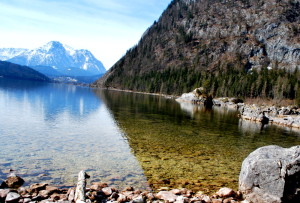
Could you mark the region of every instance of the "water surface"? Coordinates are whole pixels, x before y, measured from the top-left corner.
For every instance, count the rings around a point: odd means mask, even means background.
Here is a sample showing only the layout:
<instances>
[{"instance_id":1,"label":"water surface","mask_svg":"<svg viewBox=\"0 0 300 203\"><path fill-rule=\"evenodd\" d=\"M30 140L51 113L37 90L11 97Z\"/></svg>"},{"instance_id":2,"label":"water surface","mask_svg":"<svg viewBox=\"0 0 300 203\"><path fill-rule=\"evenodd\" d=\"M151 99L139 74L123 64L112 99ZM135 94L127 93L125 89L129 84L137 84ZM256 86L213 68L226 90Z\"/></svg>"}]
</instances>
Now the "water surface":
<instances>
[{"instance_id":1,"label":"water surface","mask_svg":"<svg viewBox=\"0 0 300 203\"><path fill-rule=\"evenodd\" d=\"M91 176L91 181L103 181L122 189L126 185L131 185L136 188L145 189L149 186L155 190L163 186L173 187L183 187L210 192L214 191L220 187L225 186L237 189L238 176L242 160L252 151L259 147L274 144L286 147L300 144L299 133L286 128L271 126L262 127L257 124L239 120L235 111L221 108L216 108L209 110L202 107L188 104L180 104L173 100L157 96L102 90L98 90L61 84L54 84L9 80L1 78L0 83L0 178L5 179L11 169L26 179L27 185L36 182L46 182L56 185L75 186L77 173L84 168Z\"/></svg>"},{"instance_id":2,"label":"water surface","mask_svg":"<svg viewBox=\"0 0 300 203\"><path fill-rule=\"evenodd\" d=\"M147 184L140 166L133 155L124 135L110 114L107 108L91 89L69 85L56 84L0 79L0 130L1 144L0 159L1 179L5 178L9 169L15 170L17 174L25 178L27 184L43 181L57 185L73 186L76 182L78 172L84 169L88 171L92 181L103 181L123 188L127 184L137 184L137 187L145 188Z\"/></svg>"}]
</instances>

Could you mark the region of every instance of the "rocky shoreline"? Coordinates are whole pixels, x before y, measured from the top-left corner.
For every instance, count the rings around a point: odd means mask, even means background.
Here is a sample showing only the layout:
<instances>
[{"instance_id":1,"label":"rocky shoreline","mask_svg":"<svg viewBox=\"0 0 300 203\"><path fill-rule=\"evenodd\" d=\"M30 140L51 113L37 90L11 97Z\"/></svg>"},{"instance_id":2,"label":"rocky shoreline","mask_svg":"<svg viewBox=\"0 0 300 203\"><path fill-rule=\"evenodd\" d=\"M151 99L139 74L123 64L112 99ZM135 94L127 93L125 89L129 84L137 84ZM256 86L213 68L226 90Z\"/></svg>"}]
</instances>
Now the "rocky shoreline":
<instances>
[{"instance_id":1,"label":"rocky shoreline","mask_svg":"<svg viewBox=\"0 0 300 203\"><path fill-rule=\"evenodd\" d=\"M87 186L80 187L80 186L78 181L77 187L67 188L61 188L50 186L46 183L41 183L33 184L27 187L20 187L25 181L20 177L12 174L1 184L0 195L0 202L13 203L54 202L70 203L75 202L111 202L120 203L129 202L136 203L157 202L155 203L164 202L189 203L189 202L218 203L233 203L237 202L246 203L250 202L242 199L242 194L238 191L236 192L229 188L222 188L213 195L209 196L200 192L194 193L190 190L183 188L170 190L167 188L161 188L159 192L146 191L136 190L130 186L121 191L113 187L109 187L108 184L100 182L94 182ZM84 191L82 198L85 200L80 199L77 194L79 187Z\"/></svg>"},{"instance_id":2,"label":"rocky shoreline","mask_svg":"<svg viewBox=\"0 0 300 203\"><path fill-rule=\"evenodd\" d=\"M246 104L240 99L234 98L224 97L222 98L214 98L212 106L216 106L228 108L237 110L241 119L255 122L259 122L265 124L275 124L281 126L292 128L300 129L300 109L296 106L282 106L282 107L263 105L250 104ZM187 102L197 104L205 104L208 97L201 94L200 88L196 88L193 92L183 94L182 96L176 99L176 101L181 102Z\"/></svg>"},{"instance_id":3,"label":"rocky shoreline","mask_svg":"<svg viewBox=\"0 0 300 203\"><path fill-rule=\"evenodd\" d=\"M131 185L121 191L102 182L93 182L89 185L87 185L88 174L84 171L79 171L77 186L69 188L61 188L50 186L46 183L41 183L33 184L27 187L22 187L24 180L12 172L8 177L0 186L0 202L7 203L32 203L39 202L86 203L103 203L107 202L116 203L123 203L127 202L134 203L148 203L152 202L157 203L163 202L168 203L239 203L287 203L300 201L300 186L299 182L300 164L300 145L289 148L283 148L279 146L271 145L256 149L243 161L239 178L239 190L235 191L226 187L219 189L215 194L211 195L204 194L202 191L194 192L185 188L175 189L170 189L167 187L161 188L157 192L136 190Z\"/></svg>"}]
</instances>

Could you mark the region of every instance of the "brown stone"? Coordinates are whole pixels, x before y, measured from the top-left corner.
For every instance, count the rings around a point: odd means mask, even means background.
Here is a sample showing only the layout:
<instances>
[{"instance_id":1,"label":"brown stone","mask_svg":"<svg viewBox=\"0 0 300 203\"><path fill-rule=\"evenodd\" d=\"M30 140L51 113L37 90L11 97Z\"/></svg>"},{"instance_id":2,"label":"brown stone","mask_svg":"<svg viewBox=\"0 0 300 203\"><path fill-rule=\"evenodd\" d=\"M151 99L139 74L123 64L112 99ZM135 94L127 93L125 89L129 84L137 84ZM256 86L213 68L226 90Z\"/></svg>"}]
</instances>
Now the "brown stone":
<instances>
[{"instance_id":1,"label":"brown stone","mask_svg":"<svg viewBox=\"0 0 300 203\"><path fill-rule=\"evenodd\" d=\"M169 192L171 192L176 195L181 195L181 190L177 189L173 189Z\"/></svg>"},{"instance_id":2,"label":"brown stone","mask_svg":"<svg viewBox=\"0 0 300 203\"><path fill-rule=\"evenodd\" d=\"M41 183L37 183L35 184L30 185L29 192L32 193L37 193L41 190L45 190L47 185L49 184L43 183L39 184Z\"/></svg>"},{"instance_id":3,"label":"brown stone","mask_svg":"<svg viewBox=\"0 0 300 203\"><path fill-rule=\"evenodd\" d=\"M44 198L48 198L50 194L50 191L46 190L41 190L40 192L39 190L39 195L43 197Z\"/></svg>"},{"instance_id":4,"label":"brown stone","mask_svg":"<svg viewBox=\"0 0 300 203\"><path fill-rule=\"evenodd\" d=\"M103 192L105 196L111 196L112 192L113 192L111 188L109 187L104 187L106 188L102 188L102 192Z\"/></svg>"},{"instance_id":5,"label":"brown stone","mask_svg":"<svg viewBox=\"0 0 300 203\"><path fill-rule=\"evenodd\" d=\"M216 194L221 197L224 198L230 197L234 197L235 196L235 192L230 188L224 187L225 188L221 188Z\"/></svg>"},{"instance_id":6,"label":"brown stone","mask_svg":"<svg viewBox=\"0 0 300 203\"><path fill-rule=\"evenodd\" d=\"M107 183L99 182L93 182L92 185L97 185L102 188L108 187L108 184Z\"/></svg>"},{"instance_id":7,"label":"brown stone","mask_svg":"<svg viewBox=\"0 0 300 203\"><path fill-rule=\"evenodd\" d=\"M151 201L155 199L155 197L153 193L149 193L146 195L147 199Z\"/></svg>"},{"instance_id":8,"label":"brown stone","mask_svg":"<svg viewBox=\"0 0 300 203\"><path fill-rule=\"evenodd\" d=\"M167 191L160 191L160 192L156 194L156 198L161 199L165 201L171 202L175 202L177 197L177 196L172 193L173 192Z\"/></svg>"},{"instance_id":9,"label":"brown stone","mask_svg":"<svg viewBox=\"0 0 300 203\"><path fill-rule=\"evenodd\" d=\"M5 182L8 188L18 188L23 185L24 181L21 177L17 176L12 176L8 177L5 181Z\"/></svg>"},{"instance_id":10,"label":"brown stone","mask_svg":"<svg viewBox=\"0 0 300 203\"><path fill-rule=\"evenodd\" d=\"M90 188L90 190L99 191L103 188L99 185L95 184L96 185L91 185Z\"/></svg>"},{"instance_id":11,"label":"brown stone","mask_svg":"<svg viewBox=\"0 0 300 203\"><path fill-rule=\"evenodd\" d=\"M222 199L212 199L212 203L222 203Z\"/></svg>"},{"instance_id":12,"label":"brown stone","mask_svg":"<svg viewBox=\"0 0 300 203\"><path fill-rule=\"evenodd\" d=\"M223 200L223 203L232 203L230 202L234 199L231 197L229 198L227 198Z\"/></svg>"},{"instance_id":13,"label":"brown stone","mask_svg":"<svg viewBox=\"0 0 300 203\"><path fill-rule=\"evenodd\" d=\"M10 189L0 189L0 198L5 199L7 195L10 191Z\"/></svg>"},{"instance_id":14,"label":"brown stone","mask_svg":"<svg viewBox=\"0 0 300 203\"><path fill-rule=\"evenodd\" d=\"M121 194L119 194L119 196L117 200L119 203L122 203L127 201L127 197L125 195Z\"/></svg>"},{"instance_id":15,"label":"brown stone","mask_svg":"<svg viewBox=\"0 0 300 203\"><path fill-rule=\"evenodd\" d=\"M48 193L54 193L55 192L59 193L60 191L57 187L49 186L47 184L46 189L48 191L50 192Z\"/></svg>"},{"instance_id":16,"label":"brown stone","mask_svg":"<svg viewBox=\"0 0 300 203\"><path fill-rule=\"evenodd\" d=\"M60 200L68 200L67 195L68 194L61 194L55 193L51 195L50 198L51 199L55 201Z\"/></svg>"},{"instance_id":17,"label":"brown stone","mask_svg":"<svg viewBox=\"0 0 300 203\"><path fill-rule=\"evenodd\" d=\"M132 200L134 196L134 195L133 191L125 191L121 193L126 196L128 200Z\"/></svg>"},{"instance_id":18,"label":"brown stone","mask_svg":"<svg viewBox=\"0 0 300 203\"><path fill-rule=\"evenodd\" d=\"M26 188L22 187L21 186L18 190L18 193L23 196L23 195L27 194L27 192Z\"/></svg>"},{"instance_id":19,"label":"brown stone","mask_svg":"<svg viewBox=\"0 0 300 203\"><path fill-rule=\"evenodd\" d=\"M126 186L125 191L134 191L134 188L130 186L128 187L127 188Z\"/></svg>"},{"instance_id":20,"label":"brown stone","mask_svg":"<svg viewBox=\"0 0 300 203\"><path fill-rule=\"evenodd\" d=\"M206 203L211 203L212 201L210 197L206 195L202 195L200 198L200 200L204 201Z\"/></svg>"},{"instance_id":21,"label":"brown stone","mask_svg":"<svg viewBox=\"0 0 300 203\"><path fill-rule=\"evenodd\" d=\"M113 192L109 199L113 200L117 200L119 196L117 192Z\"/></svg>"}]
</instances>

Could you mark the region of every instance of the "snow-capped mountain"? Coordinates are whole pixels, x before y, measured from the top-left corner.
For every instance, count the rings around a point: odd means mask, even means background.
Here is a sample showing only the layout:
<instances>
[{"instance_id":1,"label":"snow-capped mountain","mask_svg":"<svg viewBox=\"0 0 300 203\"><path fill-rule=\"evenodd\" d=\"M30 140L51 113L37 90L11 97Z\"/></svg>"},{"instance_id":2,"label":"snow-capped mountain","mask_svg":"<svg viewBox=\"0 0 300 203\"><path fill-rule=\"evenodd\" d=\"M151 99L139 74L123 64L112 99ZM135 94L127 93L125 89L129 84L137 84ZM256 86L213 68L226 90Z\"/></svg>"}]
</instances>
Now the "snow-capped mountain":
<instances>
[{"instance_id":1,"label":"snow-capped mountain","mask_svg":"<svg viewBox=\"0 0 300 203\"><path fill-rule=\"evenodd\" d=\"M39 67L40 70L42 66L43 67L49 67L65 76L88 76L104 74L106 70L101 62L95 58L91 52L87 50L79 49L81 50L76 50L68 46L56 41L52 41L41 47L35 49L29 50L25 50L17 54L10 58L7 58L6 61L35 68L35 67ZM13 54L13 51L9 52ZM2 54L0 50L0 55Z\"/></svg>"},{"instance_id":2,"label":"snow-capped mountain","mask_svg":"<svg viewBox=\"0 0 300 203\"><path fill-rule=\"evenodd\" d=\"M16 48L0 48L0 59L1 61L5 61L14 57L23 53L23 52L28 51L28 49Z\"/></svg>"}]
</instances>

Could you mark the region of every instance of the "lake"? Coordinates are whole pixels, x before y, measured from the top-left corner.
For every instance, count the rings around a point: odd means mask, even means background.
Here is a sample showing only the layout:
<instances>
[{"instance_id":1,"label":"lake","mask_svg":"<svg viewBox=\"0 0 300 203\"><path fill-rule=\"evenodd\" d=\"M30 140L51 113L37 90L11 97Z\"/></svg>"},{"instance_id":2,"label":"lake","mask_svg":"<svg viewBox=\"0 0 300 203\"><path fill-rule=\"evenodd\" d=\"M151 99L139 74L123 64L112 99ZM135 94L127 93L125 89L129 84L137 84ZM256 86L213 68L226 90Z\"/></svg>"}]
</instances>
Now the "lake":
<instances>
[{"instance_id":1,"label":"lake","mask_svg":"<svg viewBox=\"0 0 300 203\"><path fill-rule=\"evenodd\" d=\"M239 120L236 111L218 107L209 110L202 107L189 104L179 104L175 100L157 96L116 91L102 90L63 84L51 84L36 82L12 80L0 78L0 178L5 179L11 169L26 180L26 185L38 182L44 182L62 187L75 186L78 172L84 169L91 176L90 181L102 181L121 189L128 185L133 186L138 189L157 189L164 186L173 188L178 187L184 187L209 193L225 186L237 189L239 172L242 161L247 155L258 147L275 144L284 147L291 147L300 143L299 132L286 128L275 126L262 126L258 124Z\"/></svg>"}]
</instances>

